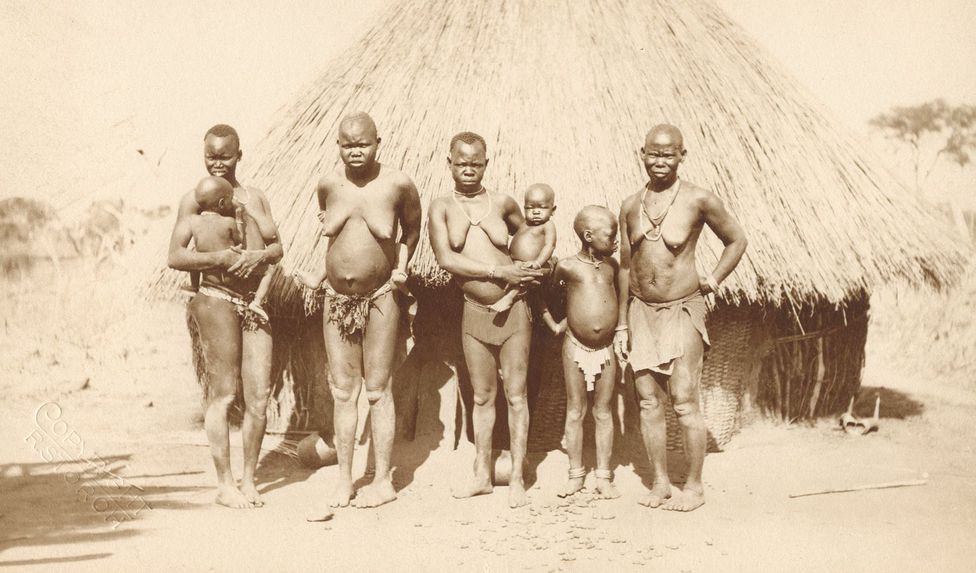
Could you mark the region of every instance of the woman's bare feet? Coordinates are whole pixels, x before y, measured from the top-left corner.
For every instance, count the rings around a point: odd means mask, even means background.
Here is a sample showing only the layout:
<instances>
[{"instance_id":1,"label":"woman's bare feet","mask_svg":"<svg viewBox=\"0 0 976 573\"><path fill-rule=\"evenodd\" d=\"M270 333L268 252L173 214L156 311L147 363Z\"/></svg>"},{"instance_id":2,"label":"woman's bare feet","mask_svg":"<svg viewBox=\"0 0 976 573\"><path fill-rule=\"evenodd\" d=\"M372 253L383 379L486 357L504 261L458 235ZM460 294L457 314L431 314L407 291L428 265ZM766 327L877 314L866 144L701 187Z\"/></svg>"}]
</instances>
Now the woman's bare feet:
<instances>
[{"instance_id":1,"label":"woman's bare feet","mask_svg":"<svg viewBox=\"0 0 976 573\"><path fill-rule=\"evenodd\" d=\"M345 507L349 506L354 490L351 480L341 479L337 485L329 502L329 507Z\"/></svg>"},{"instance_id":2,"label":"woman's bare feet","mask_svg":"<svg viewBox=\"0 0 976 573\"><path fill-rule=\"evenodd\" d=\"M615 499L620 497L620 493L610 479L606 478L601 478L597 477L595 481L595 490L597 494L597 499Z\"/></svg>"},{"instance_id":3,"label":"woman's bare feet","mask_svg":"<svg viewBox=\"0 0 976 573\"><path fill-rule=\"evenodd\" d=\"M641 505L652 508L656 508L662 505L667 500L671 498L671 487L669 483L655 483L650 490L641 497L637 502Z\"/></svg>"},{"instance_id":4,"label":"woman's bare feet","mask_svg":"<svg viewBox=\"0 0 976 573\"><path fill-rule=\"evenodd\" d=\"M231 508L240 509L248 509L253 507L251 503L243 493L234 485L219 485L215 503Z\"/></svg>"},{"instance_id":5,"label":"woman's bare feet","mask_svg":"<svg viewBox=\"0 0 976 573\"><path fill-rule=\"evenodd\" d=\"M452 489L452 496L457 499L462 499L492 493L493 487L490 479L487 474L483 476L475 475L468 483L457 486Z\"/></svg>"},{"instance_id":6,"label":"woman's bare feet","mask_svg":"<svg viewBox=\"0 0 976 573\"><path fill-rule=\"evenodd\" d=\"M562 491L556 495L561 498L565 498L574 495L582 490L584 486L585 478L587 471L585 467L581 467L577 468L570 468L568 472L568 480ZM565 433L563 438L565 441Z\"/></svg>"},{"instance_id":7,"label":"woman's bare feet","mask_svg":"<svg viewBox=\"0 0 976 573\"><path fill-rule=\"evenodd\" d=\"M255 485L253 482L243 481L240 487L241 492L250 503L255 507L263 507L264 504L263 499L257 490Z\"/></svg>"},{"instance_id":8,"label":"woman's bare feet","mask_svg":"<svg viewBox=\"0 0 976 573\"><path fill-rule=\"evenodd\" d=\"M694 490L686 486L684 490L679 490L678 494L673 497L661 506L663 510L686 512L692 511L700 507L705 503L703 491Z\"/></svg>"},{"instance_id":9,"label":"woman's bare feet","mask_svg":"<svg viewBox=\"0 0 976 573\"><path fill-rule=\"evenodd\" d=\"M390 502L396 499L397 495L391 479L389 476L382 480L375 480L367 486L360 489L353 504L356 508L370 508L377 507Z\"/></svg>"},{"instance_id":10,"label":"woman's bare feet","mask_svg":"<svg viewBox=\"0 0 976 573\"><path fill-rule=\"evenodd\" d=\"M525 490L523 481L520 479L516 480L512 480L509 484L509 508L517 508L527 505L529 501Z\"/></svg>"}]
</instances>

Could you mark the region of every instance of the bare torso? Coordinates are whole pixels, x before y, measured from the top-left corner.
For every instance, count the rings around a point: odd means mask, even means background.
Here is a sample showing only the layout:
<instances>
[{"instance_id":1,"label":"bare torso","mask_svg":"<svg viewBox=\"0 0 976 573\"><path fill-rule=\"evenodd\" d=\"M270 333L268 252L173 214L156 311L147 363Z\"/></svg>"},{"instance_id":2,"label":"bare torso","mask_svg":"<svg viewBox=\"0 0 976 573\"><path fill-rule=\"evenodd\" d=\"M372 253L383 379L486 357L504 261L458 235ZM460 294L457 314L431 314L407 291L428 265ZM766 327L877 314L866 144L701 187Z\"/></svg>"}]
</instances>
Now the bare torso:
<instances>
[{"instance_id":1,"label":"bare torso","mask_svg":"<svg viewBox=\"0 0 976 573\"><path fill-rule=\"evenodd\" d=\"M695 256L696 248L704 223L700 202L706 191L682 179L674 202L661 224L659 240L651 240L656 234L646 216L642 215L641 197L643 193L639 192L625 200L625 214L629 236L624 238L630 245L630 293L647 302L666 302L682 298L699 289L699 274L697 270ZM650 204L652 192L647 191L644 204Z\"/></svg>"},{"instance_id":2,"label":"bare torso","mask_svg":"<svg viewBox=\"0 0 976 573\"><path fill-rule=\"evenodd\" d=\"M325 212L323 223L324 232L330 239L326 260L327 279L332 288L342 294L361 294L371 292L389 280L396 263L397 250L399 179L403 175L394 170L381 166L376 177L362 185L357 185L348 180L342 172L337 172L326 177L320 184L320 194L324 194Z\"/></svg>"},{"instance_id":3,"label":"bare torso","mask_svg":"<svg viewBox=\"0 0 976 573\"><path fill-rule=\"evenodd\" d=\"M456 204L451 198L437 199L445 203L448 239L451 249L471 259L494 265L508 265L513 263L508 251L509 228L504 219L504 206L508 196L488 192L491 199L489 212L487 200L481 196L471 199L458 199ZM492 304L502 297L506 289L502 281L496 280L466 278L456 275L455 278L467 298L482 304ZM468 215L461 207L470 201Z\"/></svg>"},{"instance_id":4,"label":"bare torso","mask_svg":"<svg viewBox=\"0 0 976 573\"><path fill-rule=\"evenodd\" d=\"M556 270L556 278L566 286L566 315L568 328L577 339L584 344L593 348L604 347L612 342L617 318L616 272L617 262L611 258L607 258L596 269L593 265L580 261L576 256L560 260Z\"/></svg>"},{"instance_id":5,"label":"bare torso","mask_svg":"<svg viewBox=\"0 0 976 573\"><path fill-rule=\"evenodd\" d=\"M545 226L553 224L548 221L541 225L531 226L527 224L522 225L512 238L509 248L512 259L519 261L531 261L538 257L545 245Z\"/></svg>"},{"instance_id":6,"label":"bare torso","mask_svg":"<svg viewBox=\"0 0 976 573\"><path fill-rule=\"evenodd\" d=\"M196 250L200 252L215 252L220 251L242 243L235 218L223 216L209 212L190 215L190 226ZM220 269L213 269L202 272L202 281L207 284L215 285L237 290L237 279L230 274Z\"/></svg>"}]
</instances>

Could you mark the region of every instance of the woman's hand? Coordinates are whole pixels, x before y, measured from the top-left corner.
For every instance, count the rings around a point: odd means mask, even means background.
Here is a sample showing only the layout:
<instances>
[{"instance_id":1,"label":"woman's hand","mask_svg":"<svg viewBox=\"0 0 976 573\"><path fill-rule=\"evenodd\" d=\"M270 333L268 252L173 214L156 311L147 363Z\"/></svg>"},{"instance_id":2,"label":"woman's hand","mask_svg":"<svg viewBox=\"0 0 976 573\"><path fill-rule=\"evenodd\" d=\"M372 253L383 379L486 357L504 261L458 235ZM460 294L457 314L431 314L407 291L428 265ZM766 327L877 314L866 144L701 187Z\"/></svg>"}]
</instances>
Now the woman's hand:
<instances>
[{"instance_id":1,"label":"woman's hand","mask_svg":"<svg viewBox=\"0 0 976 573\"><path fill-rule=\"evenodd\" d=\"M505 281L508 285L515 286L520 286L532 283L543 276L542 271L529 268L520 263L514 263L516 264L499 266L495 268L494 277Z\"/></svg>"},{"instance_id":2,"label":"woman's hand","mask_svg":"<svg viewBox=\"0 0 976 573\"><path fill-rule=\"evenodd\" d=\"M615 332L613 343L614 351L620 362L625 364L629 362L629 348L630 344L629 335L629 330L625 329L622 329Z\"/></svg>"},{"instance_id":3,"label":"woman's hand","mask_svg":"<svg viewBox=\"0 0 976 573\"><path fill-rule=\"evenodd\" d=\"M231 247L231 249L239 254L237 261L227 268L227 271L242 279L247 278L265 259L265 250L244 250L239 247Z\"/></svg>"}]
</instances>

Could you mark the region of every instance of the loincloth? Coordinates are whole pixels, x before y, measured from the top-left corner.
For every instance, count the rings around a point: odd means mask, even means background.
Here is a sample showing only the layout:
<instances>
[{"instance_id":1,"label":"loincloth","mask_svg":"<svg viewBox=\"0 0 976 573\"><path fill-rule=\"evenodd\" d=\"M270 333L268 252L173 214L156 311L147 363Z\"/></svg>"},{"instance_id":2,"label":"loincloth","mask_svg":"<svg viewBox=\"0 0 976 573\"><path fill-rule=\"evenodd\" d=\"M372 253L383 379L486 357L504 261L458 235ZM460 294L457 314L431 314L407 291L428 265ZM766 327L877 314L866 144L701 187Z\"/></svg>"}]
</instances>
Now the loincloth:
<instances>
[{"instance_id":1,"label":"loincloth","mask_svg":"<svg viewBox=\"0 0 976 573\"><path fill-rule=\"evenodd\" d=\"M570 330L566 329L566 334L567 340L574 346L572 356L584 376L587 391L593 391L595 387L595 381L601 375L604 366L609 360L613 359L612 346L612 342L601 348L592 348L586 345L577 339Z\"/></svg>"},{"instance_id":2,"label":"loincloth","mask_svg":"<svg viewBox=\"0 0 976 573\"><path fill-rule=\"evenodd\" d=\"M684 323L688 320L701 336L707 351L710 344L705 325L707 311L706 302L699 290L683 298L663 303L649 303L631 295L628 315L631 345L629 356L629 363L635 373L641 370L649 370L668 375L672 373L674 360L684 355L682 336Z\"/></svg>"},{"instance_id":3,"label":"loincloth","mask_svg":"<svg viewBox=\"0 0 976 573\"><path fill-rule=\"evenodd\" d=\"M312 290L302 285L303 296L306 315L314 313L319 307L323 307L326 320L336 325L343 338L348 338L358 333L364 333L368 321L371 308L376 306L376 301L387 294L396 291L393 281L388 281L381 286L370 292L359 295L348 295L335 291L326 281L318 289ZM416 299L412 295L404 294L408 304L406 313L408 330L412 339L412 325L417 309ZM328 309L324 308L324 303L327 299Z\"/></svg>"},{"instance_id":4,"label":"loincloth","mask_svg":"<svg viewBox=\"0 0 976 573\"><path fill-rule=\"evenodd\" d=\"M253 294L246 298L228 289L220 287L214 285L202 284L199 289L198 294L213 297L231 303L234 307L241 320L242 329L247 332L256 331L260 329L270 332L270 324L264 317L249 308L250 299L253 298Z\"/></svg>"},{"instance_id":5,"label":"loincloth","mask_svg":"<svg viewBox=\"0 0 976 573\"><path fill-rule=\"evenodd\" d=\"M501 346L514 335L526 330L530 330L532 321L531 312L524 298L517 299L511 308L505 311L498 312L465 297L462 319L462 335L468 335L486 344L494 346Z\"/></svg>"}]
</instances>

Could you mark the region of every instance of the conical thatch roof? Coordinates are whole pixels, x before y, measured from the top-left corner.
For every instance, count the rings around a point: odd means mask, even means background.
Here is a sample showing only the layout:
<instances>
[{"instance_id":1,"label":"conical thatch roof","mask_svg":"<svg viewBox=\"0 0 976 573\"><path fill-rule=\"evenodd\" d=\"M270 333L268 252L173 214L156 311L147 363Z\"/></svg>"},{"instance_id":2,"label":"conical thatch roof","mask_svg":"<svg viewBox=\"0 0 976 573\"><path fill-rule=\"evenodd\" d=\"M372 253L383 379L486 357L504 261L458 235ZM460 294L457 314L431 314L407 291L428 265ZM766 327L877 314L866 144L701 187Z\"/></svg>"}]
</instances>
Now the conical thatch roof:
<instances>
[{"instance_id":1,"label":"conical thatch roof","mask_svg":"<svg viewBox=\"0 0 976 573\"><path fill-rule=\"evenodd\" d=\"M962 252L930 210L869 157L861 145L842 130L716 6L707 1L671 0L405 0L396 3L357 44L341 56L295 103L257 149L250 150L246 181L267 190L285 243L285 268L321 265L315 182L338 164L336 133L340 117L353 110L367 110L380 125L380 160L403 170L416 181L424 206L453 189L445 159L450 136L461 130L475 130L487 138L490 161L485 186L520 197L528 183L549 182L557 191L558 256L579 248L570 223L577 210L587 204L604 204L615 212L625 196L638 190L646 179L636 153L649 126L668 121L683 129L689 154L681 172L686 178L719 194L745 227L751 242L747 256L723 287L731 299L780 303L785 298L841 301L850 293L896 279L940 284L955 275ZM413 269L429 278L439 273L425 232ZM702 266L710 269L722 247L707 231L699 252ZM279 277L280 294L296 297L289 282Z\"/></svg>"}]
</instances>

